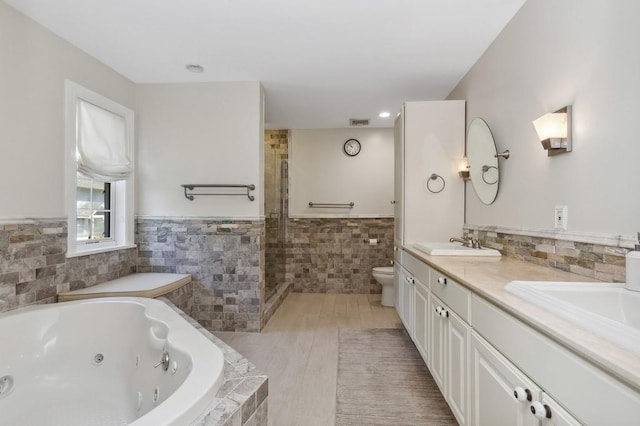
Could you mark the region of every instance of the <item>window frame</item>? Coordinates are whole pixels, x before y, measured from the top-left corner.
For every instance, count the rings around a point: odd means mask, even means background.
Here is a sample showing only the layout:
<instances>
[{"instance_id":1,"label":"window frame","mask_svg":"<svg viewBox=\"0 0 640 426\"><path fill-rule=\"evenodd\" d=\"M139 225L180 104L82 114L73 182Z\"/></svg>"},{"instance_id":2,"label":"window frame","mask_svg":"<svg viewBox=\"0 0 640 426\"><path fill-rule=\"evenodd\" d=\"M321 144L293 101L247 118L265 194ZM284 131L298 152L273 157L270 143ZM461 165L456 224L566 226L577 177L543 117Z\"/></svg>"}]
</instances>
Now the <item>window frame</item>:
<instances>
[{"instance_id":1,"label":"window frame","mask_svg":"<svg viewBox=\"0 0 640 426\"><path fill-rule=\"evenodd\" d=\"M65 80L65 133L66 149L65 162L66 174L65 178L66 206L68 225L67 250L66 257L73 257L134 247L134 189L135 169L127 179L111 182L112 200L111 210L112 220L111 238L107 240L77 240L77 180L78 170L76 157L77 141L78 100L88 102L115 114L122 116L125 120L127 151L131 160L135 165L134 132L134 123L135 115L132 110L116 102L86 88L70 80Z\"/></svg>"}]
</instances>

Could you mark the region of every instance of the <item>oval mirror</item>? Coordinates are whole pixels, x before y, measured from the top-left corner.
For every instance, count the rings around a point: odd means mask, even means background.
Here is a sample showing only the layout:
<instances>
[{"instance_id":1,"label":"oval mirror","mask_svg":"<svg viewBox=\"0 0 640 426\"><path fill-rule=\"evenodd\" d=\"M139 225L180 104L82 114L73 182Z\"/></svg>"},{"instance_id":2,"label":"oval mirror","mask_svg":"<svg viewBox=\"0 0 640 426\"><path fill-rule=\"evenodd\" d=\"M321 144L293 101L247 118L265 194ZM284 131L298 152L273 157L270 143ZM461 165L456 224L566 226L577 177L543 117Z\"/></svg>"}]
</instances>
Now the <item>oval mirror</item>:
<instances>
[{"instance_id":1,"label":"oval mirror","mask_svg":"<svg viewBox=\"0 0 640 426\"><path fill-rule=\"evenodd\" d=\"M488 205L493 203L497 195L499 186L499 167L495 142L491 132L486 122L480 118L475 118L471 122L467 136L467 155L471 180L474 189L479 198L483 203Z\"/></svg>"}]
</instances>

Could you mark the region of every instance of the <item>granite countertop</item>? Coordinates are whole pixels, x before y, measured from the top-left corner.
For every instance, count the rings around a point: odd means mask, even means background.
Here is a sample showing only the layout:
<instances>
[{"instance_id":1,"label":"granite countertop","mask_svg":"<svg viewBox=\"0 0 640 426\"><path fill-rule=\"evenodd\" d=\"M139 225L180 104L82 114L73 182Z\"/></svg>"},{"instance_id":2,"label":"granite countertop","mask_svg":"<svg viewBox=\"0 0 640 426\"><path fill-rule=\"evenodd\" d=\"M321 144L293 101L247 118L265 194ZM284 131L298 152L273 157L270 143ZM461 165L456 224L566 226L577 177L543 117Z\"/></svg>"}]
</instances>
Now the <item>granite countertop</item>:
<instances>
[{"instance_id":1,"label":"granite countertop","mask_svg":"<svg viewBox=\"0 0 640 426\"><path fill-rule=\"evenodd\" d=\"M577 324L573 323L507 292L504 288L509 282L516 280L582 282L598 282L588 278L556 269L504 257L499 260L488 258L429 256L412 247L402 247L405 251L435 269L447 275L462 285L498 306L543 334L614 376L640 392L640 356L609 341L591 332Z\"/></svg>"}]
</instances>

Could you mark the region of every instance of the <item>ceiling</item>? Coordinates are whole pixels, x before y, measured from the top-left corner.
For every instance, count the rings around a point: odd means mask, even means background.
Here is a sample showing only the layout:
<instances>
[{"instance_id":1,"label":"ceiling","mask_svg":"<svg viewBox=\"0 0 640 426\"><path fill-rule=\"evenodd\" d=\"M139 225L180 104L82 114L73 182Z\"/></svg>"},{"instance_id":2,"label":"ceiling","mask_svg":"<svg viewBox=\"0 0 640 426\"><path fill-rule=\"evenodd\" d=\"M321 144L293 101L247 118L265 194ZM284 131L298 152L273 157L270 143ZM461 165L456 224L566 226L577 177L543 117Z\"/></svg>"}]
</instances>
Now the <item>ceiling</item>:
<instances>
[{"instance_id":1,"label":"ceiling","mask_svg":"<svg viewBox=\"0 0 640 426\"><path fill-rule=\"evenodd\" d=\"M136 83L162 83L228 81L261 81L266 91L266 127L271 128L348 128L348 118L371 118L371 127L391 127L394 116L403 101L444 99L495 38L526 0L188 0L4 0L9 4ZM198 75L185 70L185 64L201 64L206 70ZM391 111L391 117L384 119L377 117L380 111Z\"/></svg>"}]
</instances>

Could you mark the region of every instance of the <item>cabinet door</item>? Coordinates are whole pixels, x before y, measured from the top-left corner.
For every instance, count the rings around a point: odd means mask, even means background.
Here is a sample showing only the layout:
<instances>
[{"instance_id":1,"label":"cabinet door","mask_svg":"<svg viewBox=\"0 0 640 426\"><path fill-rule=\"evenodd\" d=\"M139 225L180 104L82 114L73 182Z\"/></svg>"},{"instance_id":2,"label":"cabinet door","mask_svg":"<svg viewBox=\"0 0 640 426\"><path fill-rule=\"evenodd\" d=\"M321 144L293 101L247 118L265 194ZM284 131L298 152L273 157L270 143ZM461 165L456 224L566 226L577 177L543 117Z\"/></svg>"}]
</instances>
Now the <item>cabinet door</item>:
<instances>
[{"instance_id":1,"label":"cabinet door","mask_svg":"<svg viewBox=\"0 0 640 426\"><path fill-rule=\"evenodd\" d=\"M429 363L428 348L430 343L428 342L429 330L428 326L429 320L429 290L421 282L417 281L414 287L414 320L413 324L414 330L414 342L423 359L428 366Z\"/></svg>"},{"instance_id":2,"label":"cabinet door","mask_svg":"<svg viewBox=\"0 0 640 426\"><path fill-rule=\"evenodd\" d=\"M448 317L444 318L447 323L447 349L446 353L447 375L447 400L451 409L461 426L470 424L469 419L470 388L469 383L469 347L470 327L464 321L448 308Z\"/></svg>"},{"instance_id":3,"label":"cabinet door","mask_svg":"<svg viewBox=\"0 0 640 426\"><path fill-rule=\"evenodd\" d=\"M471 424L475 426L540 426L540 421L531 414L530 407L531 402L539 400L542 393L538 387L492 347L473 330L471 336ZM521 395L520 401L513 395L516 391Z\"/></svg>"},{"instance_id":4,"label":"cabinet door","mask_svg":"<svg viewBox=\"0 0 640 426\"><path fill-rule=\"evenodd\" d=\"M409 335L413 338L413 300L414 286L415 280L412 276L407 273L403 282L403 291L402 295L403 301L403 321L406 329Z\"/></svg>"},{"instance_id":5,"label":"cabinet door","mask_svg":"<svg viewBox=\"0 0 640 426\"><path fill-rule=\"evenodd\" d=\"M446 338L447 332L446 327L447 323L443 317L438 313L444 308L444 304L436 297L431 293L429 303L429 315L430 319L429 330L429 341L430 345L429 350L429 355L430 361L429 368L434 379L440 389L442 394L446 396L445 382L446 372L446 358L445 354L446 348Z\"/></svg>"},{"instance_id":6,"label":"cabinet door","mask_svg":"<svg viewBox=\"0 0 640 426\"><path fill-rule=\"evenodd\" d=\"M396 307L399 316L403 324L409 335L413 337L413 331L412 327L413 319L413 305L413 286L414 278L405 269L401 267L397 284L399 289L398 294L399 298Z\"/></svg>"},{"instance_id":7,"label":"cabinet door","mask_svg":"<svg viewBox=\"0 0 640 426\"><path fill-rule=\"evenodd\" d=\"M402 279L403 269L397 261L394 265L394 306L399 316L400 314L400 306L401 302L400 291L400 283Z\"/></svg>"}]
</instances>

